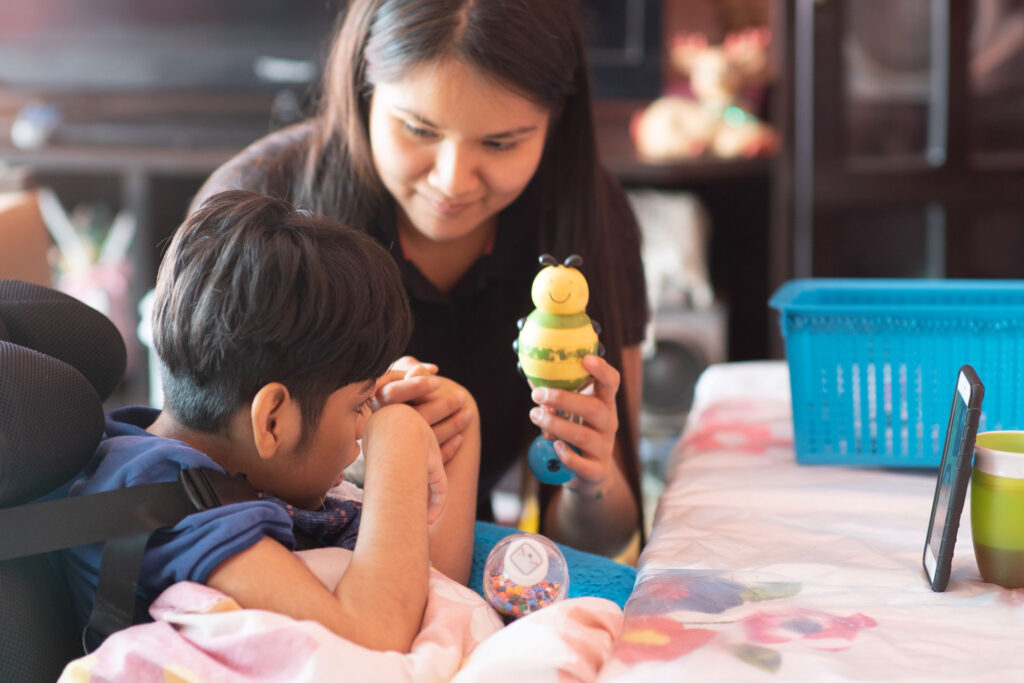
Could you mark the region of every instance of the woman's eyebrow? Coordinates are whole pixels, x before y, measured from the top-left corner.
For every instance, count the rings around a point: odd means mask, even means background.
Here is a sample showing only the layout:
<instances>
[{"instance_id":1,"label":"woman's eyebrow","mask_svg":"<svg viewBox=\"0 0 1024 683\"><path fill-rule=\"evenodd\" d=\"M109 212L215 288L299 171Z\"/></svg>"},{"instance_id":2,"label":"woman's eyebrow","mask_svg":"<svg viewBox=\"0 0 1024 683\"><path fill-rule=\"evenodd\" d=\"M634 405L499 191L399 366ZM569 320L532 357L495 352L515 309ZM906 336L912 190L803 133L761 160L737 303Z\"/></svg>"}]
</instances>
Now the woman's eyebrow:
<instances>
[{"instance_id":1,"label":"woman's eyebrow","mask_svg":"<svg viewBox=\"0 0 1024 683\"><path fill-rule=\"evenodd\" d=\"M536 131L538 126L525 126L511 130L484 136L488 139L500 139L513 137Z\"/></svg>"},{"instance_id":2,"label":"woman's eyebrow","mask_svg":"<svg viewBox=\"0 0 1024 683\"><path fill-rule=\"evenodd\" d=\"M415 111L413 110L398 106L394 106L394 110L415 119L421 123L434 128L439 128L439 126Z\"/></svg>"}]
</instances>

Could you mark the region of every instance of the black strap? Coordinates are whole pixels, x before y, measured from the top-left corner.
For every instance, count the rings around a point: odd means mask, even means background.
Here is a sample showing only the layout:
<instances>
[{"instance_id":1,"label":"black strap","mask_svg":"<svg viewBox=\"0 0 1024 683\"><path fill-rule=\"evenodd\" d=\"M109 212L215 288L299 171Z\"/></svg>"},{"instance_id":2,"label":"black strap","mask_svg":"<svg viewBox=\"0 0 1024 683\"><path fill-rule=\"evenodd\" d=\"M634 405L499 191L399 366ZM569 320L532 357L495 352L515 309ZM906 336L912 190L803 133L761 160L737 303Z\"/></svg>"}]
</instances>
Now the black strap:
<instances>
[{"instance_id":1,"label":"black strap","mask_svg":"<svg viewBox=\"0 0 1024 683\"><path fill-rule=\"evenodd\" d=\"M180 472L179 481L160 493L160 499L132 508L121 534L108 540L104 546L99 572L95 603L87 625L83 632L83 646L87 645L89 631L100 635L100 639L133 624L138 580L146 547L151 534L158 529L172 527L189 514L227 504L256 499L257 493L243 476L233 477L213 470L191 469Z\"/></svg>"},{"instance_id":2,"label":"black strap","mask_svg":"<svg viewBox=\"0 0 1024 683\"><path fill-rule=\"evenodd\" d=\"M179 521L196 510L179 481L160 491L143 505L136 505L123 512L125 517L118 534L107 540L103 548L94 605L84 633L93 632L104 638L114 632L132 624L134 620L137 585L146 546L151 534L158 529L174 526Z\"/></svg>"},{"instance_id":3,"label":"black strap","mask_svg":"<svg viewBox=\"0 0 1024 683\"><path fill-rule=\"evenodd\" d=\"M189 514L219 506L257 499L257 493L242 475L233 476L207 469L191 469L180 472L178 482L142 485L124 489L36 503L0 510L0 561L98 542L105 541L99 572L95 604L83 637L91 631L101 640L112 633L133 623L139 573L146 546L152 533L158 529L172 527Z\"/></svg>"},{"instance_id":4,"label":"black strap","mask_svg":"<svg viewBox=\"0 0 1024 683\"><path fill-rule=\"evenodd\" d=\"M181 482L142 485L118 490L23 505L0 510L0 561L104 541L125 532L126 524L132 510L163 498L170 492L182 490Z\"/></svg>"}]
</instances>

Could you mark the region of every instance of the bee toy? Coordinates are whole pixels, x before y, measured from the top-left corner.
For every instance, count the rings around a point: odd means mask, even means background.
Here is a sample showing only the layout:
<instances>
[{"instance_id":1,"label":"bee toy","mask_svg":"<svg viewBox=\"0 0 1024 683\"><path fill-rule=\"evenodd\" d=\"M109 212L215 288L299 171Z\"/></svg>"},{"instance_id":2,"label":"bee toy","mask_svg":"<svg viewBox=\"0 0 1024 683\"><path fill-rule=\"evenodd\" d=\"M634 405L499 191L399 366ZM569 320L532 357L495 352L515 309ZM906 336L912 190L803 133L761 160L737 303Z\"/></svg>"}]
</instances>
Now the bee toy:
<instances>
[{"instance_id":1,"label":"bee toy","mask_svg":"<svg viewBox=\"0 0 1024 683\"><path fill-rule=\"evenodd\" d=\"M513 346L517 354L519 369L532 387L550 387L576 391L591 378L581 363L586 354L603 355L603 349L598 340L599 326L585 312L589 297L589 286L578 268L582 266L582 257L572 254L561 266L552 255L544 254L538 259L543 267L533 281L531 296L536 309L518 322L520 332ZM543 483L563 484L575 475L562 464L554 450L553 441L543 435L535 439L529 450L528 459L533 474ZM571 415L564 415L568 419L578 419Z\"/></svg>"}]
</instances>

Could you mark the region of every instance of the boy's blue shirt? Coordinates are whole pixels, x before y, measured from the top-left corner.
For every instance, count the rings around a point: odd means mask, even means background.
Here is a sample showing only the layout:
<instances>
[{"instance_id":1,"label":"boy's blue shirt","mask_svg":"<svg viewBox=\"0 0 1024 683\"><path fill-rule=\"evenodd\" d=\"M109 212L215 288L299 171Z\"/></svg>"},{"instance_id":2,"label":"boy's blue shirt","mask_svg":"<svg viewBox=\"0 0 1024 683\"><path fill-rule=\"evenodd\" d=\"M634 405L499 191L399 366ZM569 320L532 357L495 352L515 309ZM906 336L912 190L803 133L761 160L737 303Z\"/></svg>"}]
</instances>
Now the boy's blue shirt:
<instances>
[{"instance_id":1,"label":"boy's blue shirt","mask_svg":"<svg viewBox=\"0 0 1024 683\"><path fill-rule=\"evenodd\" d=\"M290 549L295 549L296 540L291 512L299 515L295 523L301 527L310 521L324 526L324 521L315 518L328 515L336 533L338 516L344 517L344 524L354 521L348 534L335 534L331 543L351 547L359 521L359 509L312 511L298 511L264 493L262 499L215 508L190 515L173 527L155 532L149 543L141 566L135 623L149 621L148 609L154 599L173 583L185 580L204 583L213 569L225 560L249 548L266 535ZM101 492L143 484L177 481L179 472L184 469L203 468L226 471L209 457L179 441L153 435L145 431L159 413L154 408L130 407L111 412L107 417L104 437L89 464L70 488L71 496ZM94 601L103 544L74 547L62 553L79 620L85 623ZM312 535L321 536L319 528L312 528Z\"/></svg>"}]
</instances>

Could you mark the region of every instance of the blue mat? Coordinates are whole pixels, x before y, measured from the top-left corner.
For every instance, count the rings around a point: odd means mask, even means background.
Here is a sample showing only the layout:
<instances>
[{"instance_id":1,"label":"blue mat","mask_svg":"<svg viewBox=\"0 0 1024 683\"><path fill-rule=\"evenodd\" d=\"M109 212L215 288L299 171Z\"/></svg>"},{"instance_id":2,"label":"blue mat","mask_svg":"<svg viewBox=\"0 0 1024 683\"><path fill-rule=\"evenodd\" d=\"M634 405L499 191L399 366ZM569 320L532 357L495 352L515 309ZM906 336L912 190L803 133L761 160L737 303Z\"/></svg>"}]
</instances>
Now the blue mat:
<instances>
[{"instance_id":1,"label":"blue mat","mask_svg":"<svg viewBox=\"0 0 1024 683\"><path fill-rule=\"evenodd\" d=\"M605 557L577 550L562 544L557 544L567 561L569 572L569 598L590 596L606 598L623 607L634 586L636 578L636 569ZM490 550L503 538L512 534L519 533L517 529L479 521L476 524L472 565L468 586L483 596L483 568Z\"/></svg>"}]
</instances>

